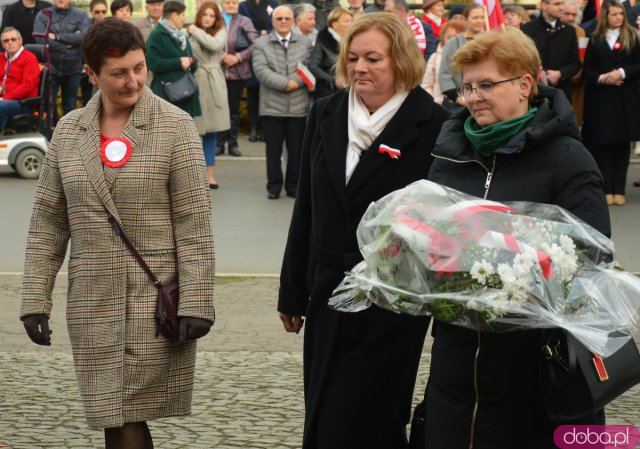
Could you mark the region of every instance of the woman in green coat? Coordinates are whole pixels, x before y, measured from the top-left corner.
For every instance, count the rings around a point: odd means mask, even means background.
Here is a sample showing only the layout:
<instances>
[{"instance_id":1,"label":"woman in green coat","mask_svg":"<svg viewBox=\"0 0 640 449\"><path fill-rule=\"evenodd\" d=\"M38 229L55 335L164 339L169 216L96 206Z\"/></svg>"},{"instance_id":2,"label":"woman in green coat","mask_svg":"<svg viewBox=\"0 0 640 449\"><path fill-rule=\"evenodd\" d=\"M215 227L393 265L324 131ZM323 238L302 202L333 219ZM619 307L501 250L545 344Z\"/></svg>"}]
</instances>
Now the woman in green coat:
<instances>
[{"instance_id":1,"label":"woman in green coat","mask_svg":"<svg viewBox=\"0 0 640 449\"><path fill-rule=\"evenodd\" d=\"M186 71L190 70L194 73L197 69L197 63L194 58L192 50L186 35L183 30L185 19L185 5L176 1L171 0L164 3L163 16L149 36L146 45L146 60L148 69L154 74L150 88L157 96L167 100L163 84L167 82L175 82L184 76ZM187 112L193 117L201 115L201 108L198 94L183 101L174 104Z\"/></svg>"}]
</instances>

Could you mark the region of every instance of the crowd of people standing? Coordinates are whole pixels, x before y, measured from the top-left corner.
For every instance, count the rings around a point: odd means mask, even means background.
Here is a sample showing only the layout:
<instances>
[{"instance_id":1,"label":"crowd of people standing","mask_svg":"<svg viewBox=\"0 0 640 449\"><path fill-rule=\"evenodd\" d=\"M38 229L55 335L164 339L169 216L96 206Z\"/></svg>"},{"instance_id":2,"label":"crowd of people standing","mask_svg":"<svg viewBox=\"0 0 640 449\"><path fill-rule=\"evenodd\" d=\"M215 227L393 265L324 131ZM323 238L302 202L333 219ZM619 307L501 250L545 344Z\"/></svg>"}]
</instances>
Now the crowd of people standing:
<instances>
[{"instance_id":1,"label":"crowd of people standing","mask_svg":"<svg viewBox=\"0 0 640 449\"><path fill-rule=\"evenodd\" d=\"M389 11L408 21L427 64L422 86L452 113L464 108L464 100L455 92L462 79L450 69L453 56L460 47L485 30L485 11L479 4L471 3L447 26L444 0L426 0L420 21L415 17L404 0L390 0L366 6L362 0L351 0L346 10L331 1L313 1L284 6L292 11L292 24L274 32L274 11L279 5L278 0L229 0L198 7L194 23L185 28L186 18L179 5L163 0L146 0L147 16L133 21L140 30L147 45L148 83L156 94L164 98L164 84L179 80L186 71L194 72L200 93L181 104L195 119L204 142L210 188L219 188L214 171L215 157L226 152L235 157L242 155L238 139L240 124L240 102L245 93L251 141L265 141L267 160L267 192L270 199L278 199L282 183L279 162L282 155L281 142L289 140L285 147L290 175L285 188L287 195L293 197L298 157L304 125L312 101L342 89L344 81L336 78L334 65L341 38L356 17L368 12ZM636 100L633 68L625 84L626 69L605 77L591 75L604 64L616 70L623 64L637 64L638 5L625 1L620 15L622 24L616 28L594 16L587 0L543 0L534 15L517 5L505 5L505 25L519 28L536 42L542 61L540 82L562 89L572 102L585 142L595 156L607 180L608 203L623 206L628 159L622 156L629 144L638 141L635 127L628 125L635 121L640 102ZM96 90L83 70L79 44L90 25L105 18L108 14L125 21L132 20L133 6L130 0L116 0L107 5L107 0L91 0L88 15L71 5L71 0L55 0L53 5L43 0L20 0L3 11L3 27L14 27L27 43L48 43L51 53L51 90L53 99L61 91L63 115L76 108L78 86L82 89L82 104L86 104ZM287 55L286 83L274 87L254 52L269 36L276 36ZM300 126L274 133L273 117L299 118ZM310 41L309 50L292 58L287 46L298 43L297 35ZM306 86L297 76L298 63L306 66L316 79L315 86ZM602 61L598 50L608 38L610 43L609 61ZM282 45L281 33L292 33L293 39ZM605 105L614 105L624 119L620 119ZM615 126L603 126L601 119L610 119ZM622 50L612 47L624 40ZM267 65L275 64L275 60L267 59ZM604 149L613 144L618 150ZM283 109L274 106L273 97ZM299 86L292 90L293 81Z\"/></svg>"}]
</instances>

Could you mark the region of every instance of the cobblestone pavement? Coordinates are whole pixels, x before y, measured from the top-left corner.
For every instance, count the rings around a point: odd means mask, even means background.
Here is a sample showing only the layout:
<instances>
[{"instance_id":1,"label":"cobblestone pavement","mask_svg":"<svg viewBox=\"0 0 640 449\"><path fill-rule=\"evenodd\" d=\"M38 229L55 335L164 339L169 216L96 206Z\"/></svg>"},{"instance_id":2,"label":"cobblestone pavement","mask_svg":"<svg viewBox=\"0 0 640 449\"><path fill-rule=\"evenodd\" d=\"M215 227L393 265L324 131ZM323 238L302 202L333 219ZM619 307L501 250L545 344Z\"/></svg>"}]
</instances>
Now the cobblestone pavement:
<instances>
[{"instance_id":1,"label":"cobblestone pavement","mask_svg":"<svg viewBox=\"0 0 640 449\"><path fill-rule=\"evenodd\" d=\"M164 419L149 423L158 449L171 448L207 449L214 448L273 449L299 449L303 422L301 337L283 333L275 311L277 279L273 278L218 279L216 298L217 320L213 333L200 341L192 417ZM54 294L54 311L52 315L53 345L47 348L37 346L29 342L18 319L20 276L0 276L0 302L3 312L0 316L0 444L12 449L98 448L103 446L102 432L88 429L85 423L74 373L64 318L64 296L66 292L66 276L60 276ZM628 392L607 408L608 422L640 424L640 386ZM423 390L428 371L428 341L423 356L415 398L416 403Z\"/></svg>"}]
</instances>

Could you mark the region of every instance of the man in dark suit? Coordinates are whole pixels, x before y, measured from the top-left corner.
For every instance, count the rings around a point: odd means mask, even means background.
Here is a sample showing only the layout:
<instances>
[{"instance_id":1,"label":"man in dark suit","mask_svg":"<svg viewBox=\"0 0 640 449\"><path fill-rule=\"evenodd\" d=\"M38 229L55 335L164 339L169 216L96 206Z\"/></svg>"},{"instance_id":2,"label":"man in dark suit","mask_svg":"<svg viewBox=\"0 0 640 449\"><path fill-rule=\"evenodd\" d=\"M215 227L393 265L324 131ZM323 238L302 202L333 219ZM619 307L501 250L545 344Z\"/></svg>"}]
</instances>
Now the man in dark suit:
<instances>
[{"instance_id":1,"label":"man in dark suit","mask_svg":"<svg viewBox=\"0 0 640 449\"><path fill-rule=\"evenodd\" d=\"M563 11L564 0L543 0L541 4L541 13L539 17L521 26L523 32L532 38L539 52L544 72L549 85L563 90L570 101L571 98L571 88L570 81L579 71L581 67L578 49L578 43L574 28L561 21L560 17Z\"/></svg>"}]
</instances>

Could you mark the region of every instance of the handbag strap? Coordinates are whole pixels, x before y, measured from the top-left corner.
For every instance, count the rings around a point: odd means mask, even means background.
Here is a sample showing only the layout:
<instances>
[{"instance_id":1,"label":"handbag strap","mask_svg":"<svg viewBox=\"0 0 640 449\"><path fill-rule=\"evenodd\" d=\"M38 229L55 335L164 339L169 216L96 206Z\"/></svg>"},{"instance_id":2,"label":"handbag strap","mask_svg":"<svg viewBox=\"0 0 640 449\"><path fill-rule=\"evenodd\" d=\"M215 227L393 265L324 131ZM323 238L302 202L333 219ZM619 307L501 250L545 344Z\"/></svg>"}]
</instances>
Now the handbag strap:
<instances>
[{"instance_id":1,"label":"handbag strap","mask_svg":"<svg viewBox=\"0 0 640 449\"><path fill-rule=\"evenodd\" d=\"M148 265L143 258L139 253L135 247L127 237L122 228L120 224L110 212L107 212L109 221L115 234L119 236L128 248L132 254L138 262L154 285L158 289L162 287L161 283L151 270Z\"/></svg>"}]
</instances>

